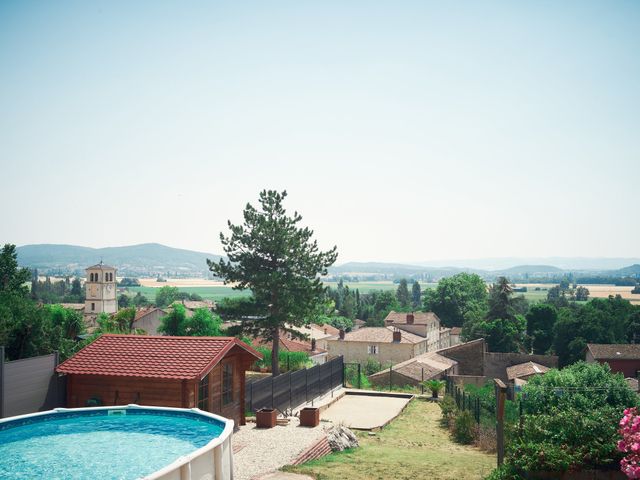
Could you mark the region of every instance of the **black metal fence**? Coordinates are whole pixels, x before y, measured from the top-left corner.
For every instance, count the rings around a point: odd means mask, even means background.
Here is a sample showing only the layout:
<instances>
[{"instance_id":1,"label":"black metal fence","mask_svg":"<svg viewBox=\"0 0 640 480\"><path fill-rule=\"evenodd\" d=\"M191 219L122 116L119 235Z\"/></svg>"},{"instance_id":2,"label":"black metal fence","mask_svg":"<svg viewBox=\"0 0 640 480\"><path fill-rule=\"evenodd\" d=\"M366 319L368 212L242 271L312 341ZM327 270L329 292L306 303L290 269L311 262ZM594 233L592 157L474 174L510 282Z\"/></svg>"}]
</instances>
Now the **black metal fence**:
<instances>
[{"instance_id":1,"label":"black metal fence","mask_svg":"<svg viewBox=\"0 0 640 480\"><path fill-rule=\"evenodd\" d=\"M450 379L446 379L446 392L452 396L455 401L457 408L464 411L470 411L479 425L481 423L482 405L480 397L475 396L454 384Z\"/></svg>"},{"instance_id":2,"label":"black metal fence","mask_svg":"<svg viewBox=\"0 0 640 480\"><path fill-rule=\"evenodd\" d=\"M53 371L58 363L58 353L7 362L4 361L4 347L0 347L0 418L36 412L65 406L66 384L65 378L59 378Z\"/></svg>"},{"instance_id":3,"label":"black metal fence","mask_svg":"<svg viewBox=\"0 0 640 480\"><path fill-rule=\"evenodd\" d=\"M246 411L255 411L261 408L273 408L283 411L294 408L311 401L344 384L344 368L343 357L340 356L326 363L307 369L284 373L276 377L268 377L258 380L246 382L245 407Z\"/></svg>"}]
</instances>

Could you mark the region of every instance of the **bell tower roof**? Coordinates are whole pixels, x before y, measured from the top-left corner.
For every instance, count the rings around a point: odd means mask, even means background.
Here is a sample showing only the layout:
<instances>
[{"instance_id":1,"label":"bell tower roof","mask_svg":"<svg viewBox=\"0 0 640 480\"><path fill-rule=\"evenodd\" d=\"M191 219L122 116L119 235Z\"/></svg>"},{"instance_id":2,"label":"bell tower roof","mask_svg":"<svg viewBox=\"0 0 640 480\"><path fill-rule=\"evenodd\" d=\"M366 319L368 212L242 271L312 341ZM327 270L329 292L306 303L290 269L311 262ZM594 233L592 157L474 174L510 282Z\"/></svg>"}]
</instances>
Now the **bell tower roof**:
<instances>
[{"instance_id":1,"label":"bell tower roof","mask_svg":"<svg viewBox=\"0 0 640 480\"><path fill-rule=\"evenodd\" d=\"M101 261L101 262L97 264L86 268L86 270L93 270L97 269L102 270L116 270L116 268L105 264Z\"/></svg>"}]
</instances>

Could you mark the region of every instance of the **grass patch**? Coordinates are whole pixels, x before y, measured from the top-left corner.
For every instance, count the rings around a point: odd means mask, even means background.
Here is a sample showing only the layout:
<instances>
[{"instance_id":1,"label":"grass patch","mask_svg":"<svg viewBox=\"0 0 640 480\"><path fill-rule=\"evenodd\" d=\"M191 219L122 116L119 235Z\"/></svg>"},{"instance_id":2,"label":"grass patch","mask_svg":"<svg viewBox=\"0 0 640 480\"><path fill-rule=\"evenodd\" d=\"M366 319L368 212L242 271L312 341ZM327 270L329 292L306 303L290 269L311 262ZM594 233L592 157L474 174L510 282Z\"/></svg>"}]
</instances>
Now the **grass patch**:
<instances>
[{"instance_id":1,"label":"grass patch","mask_svg":"<svg viewBox=\"0 0 640 480\"><path fill-rule=\"evenodd\" d=\"M484 453L474 447L459 445L453 442L447 430L440 426L441 413L437 404L425 401L413 400L400 416L375 436L371 437L364 433L358 433L361 448L333 454L297 467L287 467L287 471L311 475L320 480L348 479L352 480L387 479L410 480L425 478L443 480L472 479L481 479L487 476L496 466L496 456Z\"/></svg>"}]
</instances>

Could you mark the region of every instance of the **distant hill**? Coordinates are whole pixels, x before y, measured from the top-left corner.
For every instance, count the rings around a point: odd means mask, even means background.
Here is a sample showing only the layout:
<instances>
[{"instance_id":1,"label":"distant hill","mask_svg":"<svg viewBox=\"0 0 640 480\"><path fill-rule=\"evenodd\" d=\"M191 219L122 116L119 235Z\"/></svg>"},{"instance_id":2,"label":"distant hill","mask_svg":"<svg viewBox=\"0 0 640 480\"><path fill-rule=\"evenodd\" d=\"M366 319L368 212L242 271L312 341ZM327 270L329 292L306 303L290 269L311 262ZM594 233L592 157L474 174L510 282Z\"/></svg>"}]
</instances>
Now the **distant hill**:
<instances>
[{"instance_id":1,"label":"distant hill","mask_svg":"<svg viewBox=\"0 0 640 480\"><path fill-rule=\"evenodd\" d=\"M180 276L185 277L193 276L198 277L208 277L207 258L214 260L221 259L220 255L175 248L155 243L119 247L93 248L70 245L48 244L28 245L17 247L18 261L21 266L38 269L40 273L55 274L83 274L86 267L97 263L102 259L104 263L117 267L119 276L149 276L164 275L174 277Z\"/></svg>"},{"instance_id":2,"label":"distant hill","mask_svg":"<svg viewBox=\"0 0 640 480\"><path fill-rule=\"evenodd\" d=\"M343 275L362 276L378 276L391 278L395 278L404 276L411 277L416 277L424 279L436 279L451 276L462 272L477 273L483 275L488 272L473 269L454 267L429 267L413 265L391 263L371 262L351 262L329 268L329 274L339 276Z\"/></svg>"},{"instance_id":3,"label":"distant hill","mask_svg":"<svg viewBox=\"0 0 640 480\"><path fill-rule=\"evenodd\" d=\"M19 265L38 269L40 273L53 275L58 274L83 274L86 267L97 263L101 260L118 268L118 276L153 277L158 275L170 277L189 277L206 278L210 276L205 259L219 260L220 255L175 248L155 243L119 247L93 248L70 245L50 244L28 245L17 248ZM329 275L340 277L354 276L363 279L384 279L415 278L428 281L450 276L461 272L476 273L488 281L492 281L499 276L505 276L513 281L524 281L534 278L544 278L554 281L561 278L566 274L622 277L633 276L640 277L640 260L617 270L610 268L595 269L583 268L564 268L551 264L514 264L492 268L471 268L479 263L470 261L471 266L442 266L376 262L351 262L329 268ZM612 263L603 261L606 266ZM598 259L590 259L592 263Z\"/></svg>"},{"instance_id":4,"label":"distant hill","mask_svg":"<svg viewBox=\"0 0 640 480\"><path fill-rule=\"evenodd\" d=\"M527 275L550 275L561 274L566 271L562 269L557 267L546 265L519 265L506 269L494 271L494 273L506 276Z\"/></svg>"},{"instance_id":5,"label":"distant hill","mask_svg":"<svg viewBox=\"0 0 640 480\"><path fill-rule=\"evenodd\" d=\"M511 268L518 265L550 265L566 271L584 271L599 272L620 269L627 266L640 263L640 258L636 257L497 257L495 258L463 259L457 259L433 261L412 262L412 264L423 266L436 267L456 267L473 268L488 271L499 271Z\"/></svg>"},{"instance_id":6,"label":"distant hill","mask_svg":"<svg viewBox=\"0 0 640 480\"><path fill-rule=\"evenodd\" d=\"M614 271L613 274L621 276L640 276L640 264L635 264Z\"/></svg>"}]
</instances>

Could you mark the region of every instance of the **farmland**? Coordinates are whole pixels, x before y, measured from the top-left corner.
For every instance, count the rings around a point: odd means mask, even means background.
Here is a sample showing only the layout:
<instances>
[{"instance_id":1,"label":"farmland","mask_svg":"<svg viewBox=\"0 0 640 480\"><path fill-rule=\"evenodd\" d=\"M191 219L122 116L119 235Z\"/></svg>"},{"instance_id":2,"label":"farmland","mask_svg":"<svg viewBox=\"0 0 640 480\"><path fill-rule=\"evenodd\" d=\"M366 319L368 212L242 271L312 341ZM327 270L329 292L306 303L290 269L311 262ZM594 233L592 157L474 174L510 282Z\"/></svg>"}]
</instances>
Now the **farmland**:
<instances>
[{"instance_id":1,"label":"farmland","mask_svg":"<svg viewBox=\"0 0 640 480\"><path fill-rule=\"evenodd\" d=\"M635 304L640 304L640 294L631 294L632 287L628 286L619 286L603 284L580 284L588 289L590 293L588 298L606 298L610 295L619 295L624 298ZM548 289L556 284L517 284L516 287L527 287L528 291L523 294L527 300L532 302L545 300L547 295Z\"/></svg>"},{"instance_id":2,"label":"farmland","mask_svg":"<svg viewBox=\"0 0 640 480\"><path fill-rule=\"evenodd\" d=\"M135 295L138 291L153 301L157 289L164 286L178 287L180 291L199 295L204 299L218 301L225 297L236 297L246 295L246 292L235 290L229 285L224 285L223 282L204 279L169 279L165 282L158 282L154 279L140 279L141 287L129 287L130 294ZM582 285L590 290L590 298L606 298L610 295L619 295L635 304L640 304L640 294L631 294L632 287L595 284ZM398 285L391 281L370 281L368 282L344 282L344 285L353 290L358 289L360 293L368 293L375 290L396 290ZM542 301L546 299L548 289L554 286L554 284L517 284L516 287L527 287L527 292L519 293L531 302ZM437 287L437 283L421 283L422 292L428 289ZM337 288L337 282L325 282L326 287Z\"/></svg>"}]
</instances>

